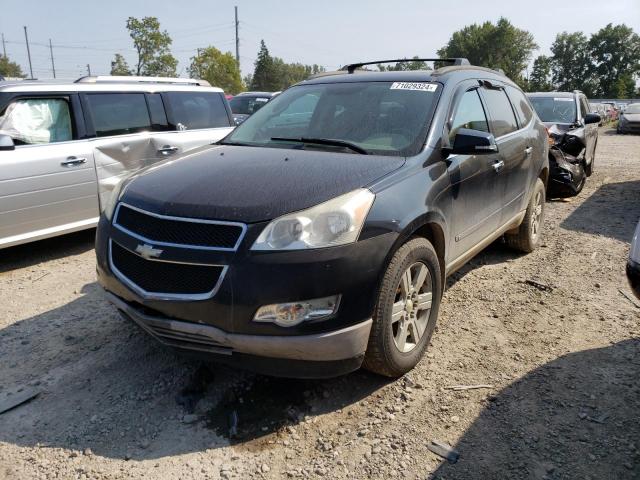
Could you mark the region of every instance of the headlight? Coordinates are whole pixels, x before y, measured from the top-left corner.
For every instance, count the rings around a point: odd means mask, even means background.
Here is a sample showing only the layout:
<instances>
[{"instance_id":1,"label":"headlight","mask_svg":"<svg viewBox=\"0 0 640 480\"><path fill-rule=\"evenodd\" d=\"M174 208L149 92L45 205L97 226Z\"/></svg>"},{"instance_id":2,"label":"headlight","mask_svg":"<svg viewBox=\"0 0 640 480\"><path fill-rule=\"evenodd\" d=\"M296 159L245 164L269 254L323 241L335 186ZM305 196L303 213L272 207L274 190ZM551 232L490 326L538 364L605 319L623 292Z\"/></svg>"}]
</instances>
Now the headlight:
<instances>
[{"instance_id":1,"label":"headlight","mask_svg":"<svg viewBox=\"0 0 640 480\"><path fill-rule=\"evenodd\" d=\"M124 192L126 184L128 184L128 178L124 178L117 183L107 197L104 203L104 207L103 212L106 218L111 221L115 208L119 199Z\"/></svg>"},{"instance_id":2,"label":"headlight","mask_svg":"<svg viewBox=\"0 0 640 480\"><path fill-rule=\"evenodd\" d=\"M265 228L252 246L252 250L300 250L327 247L352 243L356 241L374 199L375 195L366 189L358 189L303 211L285 215L274 220Z\"/></svg>"}]
</instances>

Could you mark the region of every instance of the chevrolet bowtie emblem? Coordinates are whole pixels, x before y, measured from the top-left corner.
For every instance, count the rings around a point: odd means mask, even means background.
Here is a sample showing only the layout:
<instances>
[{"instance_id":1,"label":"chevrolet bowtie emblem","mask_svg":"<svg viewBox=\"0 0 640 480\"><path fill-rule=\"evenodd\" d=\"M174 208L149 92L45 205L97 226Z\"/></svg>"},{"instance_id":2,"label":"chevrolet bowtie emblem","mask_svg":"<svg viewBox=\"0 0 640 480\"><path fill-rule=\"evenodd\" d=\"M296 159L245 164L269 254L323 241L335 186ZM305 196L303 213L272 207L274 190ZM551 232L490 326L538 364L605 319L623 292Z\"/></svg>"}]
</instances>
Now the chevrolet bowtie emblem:
<instances>
[{"instance_id":1,"label":"chevrolet bowtie emblem","mask_svg":"<svg viewBox=\"0 0 640 480\"><path fill-rule=\"evenodd\" d=\"M157 249L150 245L146 244L139 244L136 248L136 252L146 259L157 258L163 253L163 249Z\"/></svg>"}]
</instances>

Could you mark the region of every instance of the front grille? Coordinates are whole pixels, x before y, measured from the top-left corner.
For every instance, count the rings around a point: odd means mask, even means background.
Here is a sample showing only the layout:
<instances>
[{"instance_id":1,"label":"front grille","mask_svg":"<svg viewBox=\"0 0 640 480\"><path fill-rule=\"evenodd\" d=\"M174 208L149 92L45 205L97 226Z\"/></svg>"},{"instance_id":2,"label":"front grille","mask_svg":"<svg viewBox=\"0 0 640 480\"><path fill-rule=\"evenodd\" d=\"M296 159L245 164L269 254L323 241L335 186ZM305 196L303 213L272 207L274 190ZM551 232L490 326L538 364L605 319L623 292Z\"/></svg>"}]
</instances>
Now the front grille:
<instances>
[{"instance_id":1,"label":"front grille","mask_svg":"<svg viewBox=\"0 0 640 480\"><path fill-rule=\"evenodd\" d=\"M146 213L125 204L119 204L114 224L148 241L163 244L168 244L186 247L192 246L216 249L227 249L231 250L236 248L244 231L244 225L236 223L169 217Z\"/></svg>"},{"instance_id":2,"label":"front grille","mask_svg":"<svg viewBox=\"0 0 640 480\"><path fill-rule=\"evenodd\" d=\"M112 241L111 246L111 261L117 272L136 287L145 293L179 295L196 295L200 296L214 293L214 292L225 267L214 265L198 265L151 260L147 260Z\"/></svg>"}]
</instances>

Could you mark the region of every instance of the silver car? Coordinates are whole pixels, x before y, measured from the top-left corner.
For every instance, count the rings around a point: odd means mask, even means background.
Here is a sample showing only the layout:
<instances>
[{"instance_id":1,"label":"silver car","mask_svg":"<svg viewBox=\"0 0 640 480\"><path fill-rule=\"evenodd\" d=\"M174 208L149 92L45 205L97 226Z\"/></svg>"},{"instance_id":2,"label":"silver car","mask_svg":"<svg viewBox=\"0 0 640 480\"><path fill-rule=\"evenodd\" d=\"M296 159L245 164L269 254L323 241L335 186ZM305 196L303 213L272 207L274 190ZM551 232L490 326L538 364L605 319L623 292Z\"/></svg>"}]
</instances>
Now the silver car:
<instances>
[{"instance_id":1,"label":"silver car","mask_svg":"<svg viewBox=\"0 0 640 480\"><path fill-rule=\"evenodd\" d=\"M0 248L93 227L97 224L100 208L120 179L132 172L161 160L175 157L194 148L214 142L226 136L233 128L233 116L222 90L200 80L140 77L94 77L82 77L75 82L53 83L30 81L0 83Z\"/></svg>"}]
</instances>

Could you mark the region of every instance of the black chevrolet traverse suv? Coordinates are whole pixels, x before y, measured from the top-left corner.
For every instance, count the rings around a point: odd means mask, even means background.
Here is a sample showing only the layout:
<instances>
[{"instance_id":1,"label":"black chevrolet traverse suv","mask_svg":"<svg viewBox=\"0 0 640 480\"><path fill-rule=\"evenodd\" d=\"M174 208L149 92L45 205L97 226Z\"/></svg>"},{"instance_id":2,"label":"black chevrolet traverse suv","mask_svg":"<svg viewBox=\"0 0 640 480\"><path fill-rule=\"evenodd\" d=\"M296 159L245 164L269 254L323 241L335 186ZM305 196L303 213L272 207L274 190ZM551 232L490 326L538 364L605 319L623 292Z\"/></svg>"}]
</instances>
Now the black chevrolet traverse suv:
<instances>
[{"instance_id":1,"label":"black chevrolet traverse suv","mask_svg":"<svg viewBox=\"0 0 640 480\"><path fill-rule=\"evenodd\" d=\"M499 72L469 65L465 59L437 59L450 65L430 71L371 72L360 69L375 62L348 65L342 72L322 75L291 87L263 107L220 142L139 172L120 183L100 220L96 243L98 277L110 300L126 316L164 344L275 375L298 377L326 377L347 373L361 366L387 376L398 376L413 368L425 353L436 323L446 277L499 237L518 250L530 252L539 244L545 204L545 185L549 174L547 133L520 88Z\"/></svg>"}]
</instances>

